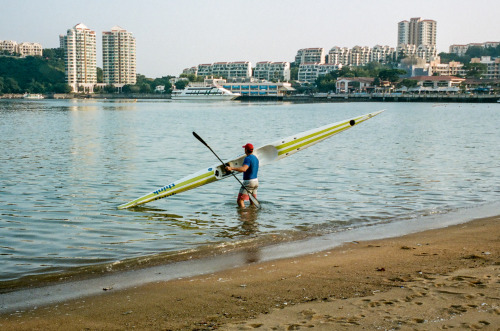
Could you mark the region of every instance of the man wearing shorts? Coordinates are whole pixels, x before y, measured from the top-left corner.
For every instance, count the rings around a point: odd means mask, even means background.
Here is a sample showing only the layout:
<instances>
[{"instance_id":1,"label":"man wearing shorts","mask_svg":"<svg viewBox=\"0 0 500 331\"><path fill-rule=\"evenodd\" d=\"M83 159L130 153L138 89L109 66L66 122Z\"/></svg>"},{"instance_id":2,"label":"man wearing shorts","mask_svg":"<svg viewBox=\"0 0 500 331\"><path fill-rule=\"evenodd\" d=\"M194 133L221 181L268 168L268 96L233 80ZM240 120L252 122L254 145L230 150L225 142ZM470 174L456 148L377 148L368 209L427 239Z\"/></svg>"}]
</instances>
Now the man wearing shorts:
<instances>
[{"instance_id":1,"label":"man wearing shorts","mask_svg":"<svg viewBox=\"0 0 500 331\"><path fill-rule=\"evenodd\" d=\"M245 208L245 200L249 200L248 193L252 194L257 199L258 179L257 177L259 165L259 160L253 153L254 148L252 144L248 143L242 147L245 148L245 152L246 156L241 167L231 167L227 166L226 170L230 171L234 171L243 172L243 184L245 188L241 187L238 196L237 201L238 207ZM250 204L254 204L253 203L250 199Z\"/></svg>"}]
</instances>

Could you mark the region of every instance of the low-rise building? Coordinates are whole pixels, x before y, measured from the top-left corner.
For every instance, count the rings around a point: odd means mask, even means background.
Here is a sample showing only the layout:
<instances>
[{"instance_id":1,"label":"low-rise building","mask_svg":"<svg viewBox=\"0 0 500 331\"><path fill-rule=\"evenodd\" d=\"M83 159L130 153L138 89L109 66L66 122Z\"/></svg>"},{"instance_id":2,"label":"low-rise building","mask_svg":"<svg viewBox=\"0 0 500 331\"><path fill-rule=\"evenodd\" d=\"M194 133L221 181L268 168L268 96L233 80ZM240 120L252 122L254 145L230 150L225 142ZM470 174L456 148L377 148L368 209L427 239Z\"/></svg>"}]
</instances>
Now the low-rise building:
<instances>
[{"instance_id":1,"label":"low-rise building","mask_svg":"<svg viewBox=\"0 0 500 331\"><path fill-rule=\"evenodd\" d=\"M482 78L487 79L500 79L500 58L493 59L489 56L484 56L480 58L473 58L471 59L471 63L481 63L486 65L487 67L487 71L482 76Z\"/></svg>"},{"instance_id":2,"label":"low-rise building","mask_svg":"<svg viewBox=\"0 0 500 331\"><path fill-rule=\"evenodd\" d=\"M196 66L193 67L184 69L183 72L183 74L188 75L198 75L198 67Z\"/></svg>"},{"instance_id":3,"label":"low-rise building","mask_svg":"<svg viewBox=\"0 0 500 331\"><path fill-rule=\"evenodd\" d=\"M500 43L500 42L493 42L489 41L491 42L478 43L460 44L454 44L449 46L449 53L453 53L458 55L461 56L465 55L465 54L470 47L480 47L484 48L491 47L497 47Z\"/></svg>"},{"instance_id":4,"label":"low-rise building","mask_svg":"<svg viewBox=\"0 0 500 331\"><path fill-rule=\"evenodd\" d=\"M239 93L243 96L259 96L274 97L283 96L288 94L294 91L295 89L291 87L291 84L287 82L277 82L259 81L255 79L252 78L248 79L235 79L229 83L228 81L221 83L217 83L222 87L235 93Z\"/></svg>"},{"instance_id":5,"label":"low-rise building","mask_svg":"<svg viewBox=\"0 0 500 331\"><path fill-rule=\"evenodd\" d=\"M212 64L201 64L197 66L197 75L203 77L209 77L213 75L212 70Z\"/></svg>"},{"instance_id":6,"label":"low-rise building","mask_svg":"<svg viewBox=\"0 0 500 331\"><path fill-rule=\"evenodd\" d=\"M18 43L12 40L0 40L0 51L6 52L10 54L18 54L22 57L31 56L42 56L43 50L42 45L38 43L26 42Z\"/></svg>"},{"instance_id":7,"label":"low-rise building","mask_svg":"<svg viewBox=\"0 0 500 331\"><path fill-rule=\"evenodd\" d=\"M349 64L350 49L346 47L341 47L335 46L330 49L330 50L327 56L327 63L334 64L350 65Z\"/></svg>"},{"instance_id":8,"label":"low-rise building","mask_svg":"<svg viewBox=\"0 0 500 331\"><path fill-rule=\"evenodd\" d=\"M18 45L18 52L22 57L29 56L42 56L43 52L43 49L41 44L38 43L24 42Z\"/></svg>"},{"instance_id":9,"label":"low-rise building","mask_svg":"<svg viewBox=\"0 0 500 331\"><path fill-rule=\"evenodd\" d=\"M397 47L396 53L398 58L405 57L415 57L423 59L427 62L434 60L437 56L437 49L435 45L420 45L418 46L410 44L402 44Z\"/></svg>"},{"instance_id":10,"label":"low-rise building","mask_svg":"<svg viewBox=\"0 0 500 331\"><path fill-rule=\"evenodd\" d=\"M378 62L383 63L390 62L394 56L395 49L389 46L376 45L372 48L365 46L356 46L351 49L344 47L335 46L331 48L327 56L327 63L334 64L338 64L356 66L364 66L371 62Z\"/></svg>"},{"instance_id":11,"label":"low-rise building","mask_svg":"<svg viewBox=\"0 0 500 331\"><path fill-rule=\"evenodd\" d=\"M212 69L212 73L214 76L218 76L226 78L241 77L252 77L252 72L251 63L247 61L241 61L239 62L218 62L213 64Z\"/></svg>"},{"instance_id":12,"label":"low-rise building","mask_svg":"<svg viewBox=\"0 0 500 331\"><path fill-rule=\"evenodd\" d=\"M298 80L302 82L313 83L319 76L324 75L333 71L342 69L342 64L310 63L304 63L299 66L298 76Z\"/></svg>"},{"instance_id":13,"label":"low-rise building","mask_svg":"<svg viewBox=\"0 0 500 331\"><path fill-rule=\"evenodd\" d=\"M198 65L196 72L198 76L204 77L208 77L215 76L227 78L244 77L251 77L252 73L251 62L245 61L241 61L237 62L218 62L211 64L202 64ZM182 72L185 73L190 71L192 72L196 70L193 69L186 69Z\"/></svg>"},{"instance_id":14,"label":"low-rise building","mask_svg":"<svg viewBox=\"0 0 500 331\"><path fill-rule=\"evenodd\" d=\"M295 58L295 64L298 65L305 63L317 63L324 64L325 62L325 53L324 48L305 48L298 50L298 51Z\"/></svg>"},{"instance_id":15,"label":"low-rise building","mask_svg":"<svg viewBox=\"0 0 500 331\"><path fill-rule=\"evenodd\" d=\"M377 62L384 63L391 62L394 56L395 50L394 48L386 45L384 46L380 45L376 45L371 49L370 58L370 62Z\"/></svg>"},{"instance_id":16,"label":"low-rise building","mask_svg":"<svg viewBox=\"0 0 500 331\"><path fill-rule=\"evenodd\" d=\"M253 77L257 79L261 79L271 81L290 81L290 62L279 62L263 61L257 63L253 73Z\"/></svg>"},{"instance_id":17,"label":"low-rise building","mask_svg":"<svg viewBox=\"0 0 500 331\"><path fill-rule=\"evenodd\" d=\"M463 63L454 61L450 61L449 63L445 64L441 64L439 57L435 60L430 62L428 72L429 75L448 76L466 76L466 71Z\"/></svg>"},{"instance_id":18,"label":"low-rise building","mask_svg":"<svg viewBox=\"0 0 500 331\"><path fill-rule=\"evenodd\" d=\"M362 47L363 46L354 46L351 51L350 54L349 61L349 65L356 66L363 66L367 64L371 61L371 51L370 47L366 46Z\"/></svg>"},{"instance_id":19,"label":"low-rise building","mask_svg":"<svg viewBox=\"0 0 500 331\"><path fill-rule=\"evenodd\" d=\"M461 84L466 80L463 78L452 76L418 76L409 78L409 79L417 81L417 87L409 89L409 91L420 92L458 92L460 84Z\"/></svg>"},{"instance_id":20,"label":"low-rise building","mask_svg":"<svg viewBox=\"0 0 500 331\"><path fill-rule=\"evenodd\" d=\"M336 84L336 93L342 94L345 93L366 93L371 92L374 88L373 83L375 78L369 77L338 77Z\"/></svg>"},{"instance_id":21,"label":"low-rise building","mask_svg":"<svg viewBox=\"0 0 500 331\"><path fill-rule=\"evenodd\" d=\"M17 53L17 48L18 44L16 41L10 40L1 40L0 43L0 50L3 51L7 52L11 54Z\"/></svg>"}]
</instances>

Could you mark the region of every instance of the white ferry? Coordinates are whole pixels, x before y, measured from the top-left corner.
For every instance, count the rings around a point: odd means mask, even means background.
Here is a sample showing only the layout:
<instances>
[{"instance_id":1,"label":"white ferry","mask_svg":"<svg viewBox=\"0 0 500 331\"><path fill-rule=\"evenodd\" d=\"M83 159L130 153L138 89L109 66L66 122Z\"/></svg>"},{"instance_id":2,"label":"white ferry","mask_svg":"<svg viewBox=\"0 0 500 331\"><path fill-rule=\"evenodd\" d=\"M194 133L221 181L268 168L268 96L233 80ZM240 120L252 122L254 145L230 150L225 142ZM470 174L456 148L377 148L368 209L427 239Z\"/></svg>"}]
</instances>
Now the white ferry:
<instances>
[{"instance_id":1,"label":"white ferry","mask_svg":"<svg viewBox=\"0 0 500 331\"><path fill-rule=\"evenodd\" d=\"M238 93L234 93L222 87L218 86L208 86L202 87L192 86L188 86L182 90L172 90L172 100L217 100L219 101L224 100L233 100L241 95Z\"/></svg>"},{"instance_id":2,"label":"white ferry","mask_svg":"<svg viewBox=\"0 0 500 331\"><path fill-rule=\"evenodd\" d=\"M36 99L36 100L40 99L44 99L44 97L40 94L33 94L25 93L22 98L25 99Z\"/></svg>"}]
</instances>

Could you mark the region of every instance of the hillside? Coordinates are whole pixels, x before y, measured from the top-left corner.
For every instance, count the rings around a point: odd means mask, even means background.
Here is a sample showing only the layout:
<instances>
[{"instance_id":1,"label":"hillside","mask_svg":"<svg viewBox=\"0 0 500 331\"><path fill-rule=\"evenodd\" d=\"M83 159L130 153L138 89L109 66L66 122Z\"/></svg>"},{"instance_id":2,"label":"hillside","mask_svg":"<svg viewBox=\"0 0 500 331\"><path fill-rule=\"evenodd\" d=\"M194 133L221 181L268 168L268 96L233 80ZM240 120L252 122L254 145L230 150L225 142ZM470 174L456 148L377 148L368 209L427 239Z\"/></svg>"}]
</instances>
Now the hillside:
<instances>
[{"instance_id":1,"label":"hillside","mask_svg":"<svg viewBox=\"0 0 500 331\"><path fill-rule=\"evenodd\" d=\"M32 57L20 58L9 56L0 56L0 93L23 93L27 92L32 93L64 93L69 92L69 87L65 82L64 63L62 59L57 57L49 51L49 55L54 55L53 57L43 57Z\"/></svg>"}]
</instances>

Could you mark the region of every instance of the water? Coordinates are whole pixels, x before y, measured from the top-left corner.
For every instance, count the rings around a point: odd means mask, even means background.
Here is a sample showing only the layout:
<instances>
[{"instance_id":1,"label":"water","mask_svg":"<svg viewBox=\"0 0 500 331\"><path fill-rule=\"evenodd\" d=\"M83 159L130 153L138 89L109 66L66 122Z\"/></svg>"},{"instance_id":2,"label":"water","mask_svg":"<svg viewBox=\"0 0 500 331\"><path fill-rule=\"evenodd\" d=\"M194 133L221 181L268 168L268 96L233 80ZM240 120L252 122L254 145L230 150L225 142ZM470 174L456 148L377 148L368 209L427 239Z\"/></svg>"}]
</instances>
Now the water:
<instances>
[{"instance_id":1,"label":"water","mask_svg":"<svg viewBox=\"0 0 500 331\"><path fill-rule=\"evenodd\" d=\"M188 103L165 101L120 101L68 100L16 101L0 100L0 229L0 285L25 278L63 273L78 268L91 271L93 266L105 266L109 271L121 261L127 261L131 266L151 263L151 256L160 259L183 259L185 254L217 249L227 250L247 243L280 241L349 229L449 213L462 209L500 201L500 170L498 159L500 152L500 106L496 104L344 103L307 104L222 102L218 103ZM228 179L130 210L116 210L117 206L217 162L209 150L194 138L190 132L195 131L223 158L230 158L242 152L241 146L248 142L260 146L292 134L381 109L388 109L384 113L350 130L288 158L260 168L259 200L264 207L259 212L239 212L236 207L238 182Z\"/></svg>"}]
</instances>

